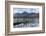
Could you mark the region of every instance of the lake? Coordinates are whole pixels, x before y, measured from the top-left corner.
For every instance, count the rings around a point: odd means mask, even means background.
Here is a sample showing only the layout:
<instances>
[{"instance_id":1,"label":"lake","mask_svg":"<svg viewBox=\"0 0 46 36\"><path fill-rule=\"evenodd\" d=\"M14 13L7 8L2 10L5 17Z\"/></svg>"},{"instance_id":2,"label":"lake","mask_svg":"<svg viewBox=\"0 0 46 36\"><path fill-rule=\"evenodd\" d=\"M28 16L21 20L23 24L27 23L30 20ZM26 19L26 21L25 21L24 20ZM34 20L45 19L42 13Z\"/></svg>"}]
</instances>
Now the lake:
<instances>
[{"instance_id":1,"label":"lake","mask_svg":"<svg viewBox=\"0 0 46 36\"><path fill-rule=\"evenodd\" d=\"M19 28L30 27L38 27L39 25L39 18L16 18L12 21L15 21L12 23L15 23L22 22L19 24L15 24L14 27L15 28Z\"/></svg>"}]
</instances>

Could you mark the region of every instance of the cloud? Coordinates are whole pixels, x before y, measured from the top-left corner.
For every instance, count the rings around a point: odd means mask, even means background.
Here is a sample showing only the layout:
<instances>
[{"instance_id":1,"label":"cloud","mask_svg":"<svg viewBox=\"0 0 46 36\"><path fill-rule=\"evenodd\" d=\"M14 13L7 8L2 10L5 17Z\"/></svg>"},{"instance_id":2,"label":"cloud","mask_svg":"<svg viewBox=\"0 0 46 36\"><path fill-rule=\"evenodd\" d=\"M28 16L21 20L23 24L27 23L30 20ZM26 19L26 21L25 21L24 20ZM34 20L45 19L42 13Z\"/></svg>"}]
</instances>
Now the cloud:
<instances>
[{"instance_id":1,"label":"cloud","mask_svg":"<svg viewBox=\"0 0 46 36\"><path fill-rule=\"evenodd\" d=\"M37 8L14 8L13 11L15 13L23 13L25 11L29 13L33 13L31 12L35 13L38 13L39 11L39 9Z\"/></svg>"}]
</instances>

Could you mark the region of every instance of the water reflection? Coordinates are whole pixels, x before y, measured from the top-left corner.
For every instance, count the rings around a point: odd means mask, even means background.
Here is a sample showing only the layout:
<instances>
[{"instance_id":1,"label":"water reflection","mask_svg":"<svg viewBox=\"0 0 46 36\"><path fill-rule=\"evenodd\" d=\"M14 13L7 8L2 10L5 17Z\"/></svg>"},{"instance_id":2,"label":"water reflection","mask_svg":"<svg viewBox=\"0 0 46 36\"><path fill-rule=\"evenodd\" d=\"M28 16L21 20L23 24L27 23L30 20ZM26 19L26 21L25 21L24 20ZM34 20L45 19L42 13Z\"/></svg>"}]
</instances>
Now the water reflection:
<instances>
[{"instance_id":1,"label":"water reflection","mask_svg":"<svg viewBox=\"0 0 46 36\"><path fill-rule=\"evenodd\" d=\"M39 18L30 18L24 19L20 18L18 19L14 19L15 24L14 22L14 28L19 28L30 27L38 27L39 25Z\"/></svg>"}]
</instances>

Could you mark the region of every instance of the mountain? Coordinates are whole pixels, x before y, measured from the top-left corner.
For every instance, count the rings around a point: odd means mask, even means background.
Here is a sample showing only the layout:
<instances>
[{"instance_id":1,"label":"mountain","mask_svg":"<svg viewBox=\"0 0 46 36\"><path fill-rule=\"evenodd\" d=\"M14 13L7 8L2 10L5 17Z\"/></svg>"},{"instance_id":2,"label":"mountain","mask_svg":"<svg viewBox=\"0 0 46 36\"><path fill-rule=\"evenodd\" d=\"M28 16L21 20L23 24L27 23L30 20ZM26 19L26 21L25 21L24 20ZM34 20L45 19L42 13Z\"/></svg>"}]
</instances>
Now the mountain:
<instances>
[{"instance_id":1,"label":"mountain","mask_svg":"<svg viewBox=\"0 0 46 36\"><path fill-rule=\"evenodd\" d=\"M14 14L14 17L39 17L39 13L29 13L24 11L23 13L18 13Z\"/></svg>"},{"instance_id":2,"label":"mountain","mask_svg":"<svg viewBox=\"0 0 46 36\"><path fill-rule=\"evenodd\" d=\"M22 14L29 14L29 13L24 11Z\"/></svg>"}]
</instances>

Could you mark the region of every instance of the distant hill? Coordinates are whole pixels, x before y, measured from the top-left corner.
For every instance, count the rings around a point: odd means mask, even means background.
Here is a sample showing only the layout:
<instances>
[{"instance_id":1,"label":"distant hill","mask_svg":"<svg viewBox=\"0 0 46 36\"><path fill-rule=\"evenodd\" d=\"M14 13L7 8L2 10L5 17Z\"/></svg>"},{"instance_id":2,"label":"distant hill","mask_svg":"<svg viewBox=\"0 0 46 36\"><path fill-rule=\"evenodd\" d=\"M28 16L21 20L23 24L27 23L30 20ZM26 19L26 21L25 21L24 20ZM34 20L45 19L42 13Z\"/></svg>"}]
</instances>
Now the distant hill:
<instances>
[{"instance_id":1,"label":"distant hill","mask_svg":"<svg viewBox=\"0 0 46 36\"><path fill-rule=\"evenodd\" d=\"M25 12L21 13L18 13L14 14L14 17L19 17L17 18L22 17L39 17L39 13L32 13Z\"/></svg>"}]
</instances>

